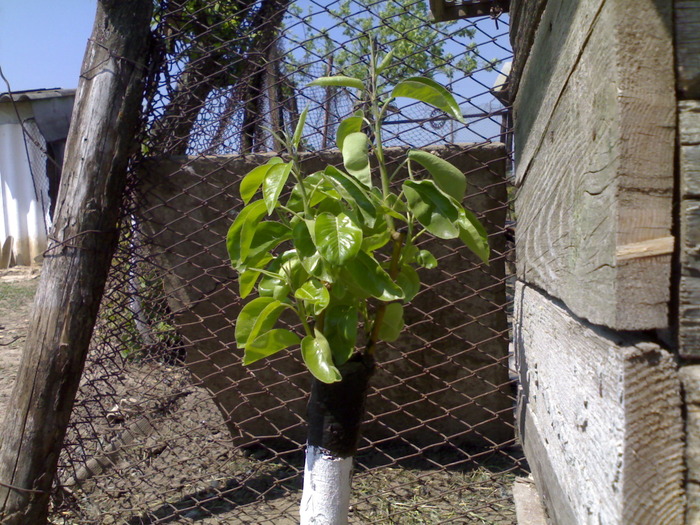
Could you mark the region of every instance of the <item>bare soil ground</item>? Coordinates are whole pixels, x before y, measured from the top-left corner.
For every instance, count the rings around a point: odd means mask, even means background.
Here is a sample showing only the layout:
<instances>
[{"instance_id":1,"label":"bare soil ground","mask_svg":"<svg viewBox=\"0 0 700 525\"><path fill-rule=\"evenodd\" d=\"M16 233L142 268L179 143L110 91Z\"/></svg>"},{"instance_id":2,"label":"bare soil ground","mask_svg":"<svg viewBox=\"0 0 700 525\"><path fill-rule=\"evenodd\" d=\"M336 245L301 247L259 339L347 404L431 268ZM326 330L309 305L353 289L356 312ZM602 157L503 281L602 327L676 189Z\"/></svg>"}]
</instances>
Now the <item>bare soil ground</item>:
<instances>
[{"instance_id":1,"label":"bare soil ground","mask_svg":"<svg viewBox=\"0 0 700 525\"><path fill-rule=\"evenodd\" d=\"M296 520L304 457L298 450L277 454L264 449L243 451L233 447L220 415L206 392L190 385L183 368L155 363L131 362L114 383L113 399L131 401L134 397L161 401L178 392L185 393L159 418L153 419L154 428L133 440L103 473L86 479L81 488L76 488L65 506L54 507L51 523L66 525L124 523L133 524L160 523L292 525ZM353 484L354 495L350 523L418 524L461 523L515 525L515 516L512 499L512 486L516 475L522 474L507 454L485 457L484 461L462 466L451 464L452 456L417 457L403 450L386 450L361 453ZM0 420L14 383L27 329L32 302L38 283L38 268L14 268L0 271ZM87 418L84 425L101 445L112 442L119 429L128 427L128 413L125 421L115 426L104 418ZM88 442L77 440L70 457L95 457ZM63 468L63 484L77 466ZM414 460L396 461L391 458L412 456ZM83 380L90 383L90 370Z\"/></svg>"},{"instance_id":2,"label":"bare soil ground","mask_svg":"<svg viewBox=\"0 0 700 525\"><path fill-rule=\"evenodd\" d=\"M39 267L14 267L9 269L0 270L0 414L4 414L5 405L14 385L22 349L25 340L31 307L38 283Z\"/></svg>"}]
</instances>

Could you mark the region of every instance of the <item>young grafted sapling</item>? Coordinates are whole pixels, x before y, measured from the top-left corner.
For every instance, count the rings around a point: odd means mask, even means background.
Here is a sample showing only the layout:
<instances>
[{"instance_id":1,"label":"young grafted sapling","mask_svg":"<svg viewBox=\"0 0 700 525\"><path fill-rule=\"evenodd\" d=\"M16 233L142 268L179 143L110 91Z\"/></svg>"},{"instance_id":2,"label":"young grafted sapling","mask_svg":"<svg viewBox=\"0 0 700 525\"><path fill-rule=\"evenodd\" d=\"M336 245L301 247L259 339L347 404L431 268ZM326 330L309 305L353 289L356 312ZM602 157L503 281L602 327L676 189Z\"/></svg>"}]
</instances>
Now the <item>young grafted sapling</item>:
<instances>
[{"instance_id":1,"label":"young grafted sapling","mask_svg":"<svg viewBox=\"0 0 700 525\"><path fill-rule=\"evenodd\" d=\"M233 266L238 272L240 297L246 299L257 290L257 295L242 307L235 326L236 343L242 351L245 366L288 348L299 347L303 360L314 378L308 409L309 430L304 489L301 507L302 523L346 524L349 501L352 460L358 446L366 396L379 341L396 341L404 327L404 306L420 291L419 267L432 268L438 264L433 254L416 246L419 237L429 234L442 239L459 239L486 263L490 255L486 231L473 213L461 206L468 186L464 174L447 160L425 151L410 149L398 167L388 168L382 138L382 122L396 99L407 98L429 104L463 123L461 111L453 96L439 83L424 77L406 78L389 87L381 75L393 66L392 52L379 61L373 52L365 80L344 76L319 77L310 85L342 87L356 92L360 109L337 125L336 144L342 155L343 169L332 166L311 174L302 173L298 153L308 111L303 111L293 135L278 137L287 147L289 158L275 157L248 173L240 182L240 192L244 205L228 231L227 248ZM291 312L300 320L300 333L277 325L282 312ZM406 180L396 181L398 174L406 172ZM292 190L281 198L286 187Z\"/></svg>"}]
</instances>

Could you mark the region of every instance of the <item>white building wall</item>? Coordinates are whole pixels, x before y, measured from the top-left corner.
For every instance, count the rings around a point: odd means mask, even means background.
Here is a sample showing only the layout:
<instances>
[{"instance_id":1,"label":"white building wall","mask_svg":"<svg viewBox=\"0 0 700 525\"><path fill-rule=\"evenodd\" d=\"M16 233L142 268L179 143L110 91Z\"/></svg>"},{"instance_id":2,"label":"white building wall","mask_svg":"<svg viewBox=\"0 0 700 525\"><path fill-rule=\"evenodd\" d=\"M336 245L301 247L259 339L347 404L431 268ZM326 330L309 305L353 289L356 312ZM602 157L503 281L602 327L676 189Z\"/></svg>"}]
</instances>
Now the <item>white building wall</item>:
<instances>
[{"instance_id":1,"label":"white building wall","mask_svg":"<svg viewBox=\"0 0 700 525\"><path fill-rule=\"evenodd\" d=\"M3 104L0 108L0 248L6 244L11 236L13 243L12 254L17 265L31 265L37 262L46 248L48 227L48 190L45 171L45 142L31 116L31 105L27 103L18 103L17 108L28 132L34 140L27 140L26 147L21 124L17 124L17 116L11 104Z\"/></svg>"}]
</instances>

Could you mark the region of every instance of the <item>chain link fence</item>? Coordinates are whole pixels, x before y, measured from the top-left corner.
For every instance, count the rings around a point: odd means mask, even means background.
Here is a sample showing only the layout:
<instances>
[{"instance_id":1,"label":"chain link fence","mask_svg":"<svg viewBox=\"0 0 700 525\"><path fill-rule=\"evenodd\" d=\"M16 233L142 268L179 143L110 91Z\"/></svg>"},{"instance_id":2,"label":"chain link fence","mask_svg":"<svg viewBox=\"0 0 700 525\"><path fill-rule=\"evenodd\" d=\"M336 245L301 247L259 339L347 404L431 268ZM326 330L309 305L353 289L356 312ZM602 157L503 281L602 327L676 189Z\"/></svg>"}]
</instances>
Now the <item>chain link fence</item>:
<instances>
[{"instance_id":1,"label":"chain link fence","mask_svg":"<svg viewBox=\"0 0 700 525\"><path fill-rule=\"evenodd\" d=\"M372 33L381 51L394 50L399 61L387 81L422 74L449 86L463 110L467 126L448 120L425 105L399 102L383 124L391 159L409 147L425 148L452 161L466 173L470 185L465 205L477 213L489 232L493 258L487 266L459 245L427 238L422 242L439 260L438 270L421 277L427 285L407 307L404 335L378 351L378 367L367 403L367 417L353 478L351 523L516 523L511 490L514 479L528 470L516 441L513 412L515 387L509 370L509 263L514 255L507 226L509 218L507 112L492 92L497 78L510 59L507 16L431 24L426 2L410 0L341 0L334 2L271 0L224 2L209 0L159 0L155 4L153 48L140 155L134 159L130 189L124 205L121 242L114 261L60 463L52 514L53 523L221 523L280 524L297 522L304 461L305 410L311 380L297 351L284 352L245 368L235 344L233 323L240 308L237 278L226 256L225 233L241 206L237 190L240 177L275 153L285 155L277 135L292 132L304 107L310 108L302 140L304 169L310 174L322 163L343 163L333 144L338 123L362 103L342 88L307 87L311 79L322 75L355 74L368 59L368 34Z\"/></svg>"}]
</instances>

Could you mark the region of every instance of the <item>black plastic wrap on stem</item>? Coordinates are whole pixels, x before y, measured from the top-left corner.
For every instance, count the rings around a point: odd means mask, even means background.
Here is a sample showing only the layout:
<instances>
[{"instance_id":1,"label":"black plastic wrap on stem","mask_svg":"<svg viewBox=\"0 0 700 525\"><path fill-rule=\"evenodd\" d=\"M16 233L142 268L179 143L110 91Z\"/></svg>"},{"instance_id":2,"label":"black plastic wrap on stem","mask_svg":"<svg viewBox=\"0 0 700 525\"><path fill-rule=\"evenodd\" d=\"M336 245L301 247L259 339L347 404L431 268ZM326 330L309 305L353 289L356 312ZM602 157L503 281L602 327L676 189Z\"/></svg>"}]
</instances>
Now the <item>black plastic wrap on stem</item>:
<instances>
[{"instance_id":1,"label":"black plastic wrap on stem","mask_svg":"<svg viewBox=\"0 0 700 525\"><path fill-rule=\"evenodd\" d=\"M308 425L308 445L319 447L338 457L350 457L356 453L360 436L360 429L365 413L365 405L370 379L375 369L375 361L372 355L356 353L347 363L338 367L342 376L342 381L329 384L314 379L307 411Z\"/></svg>"}]
</instances>

